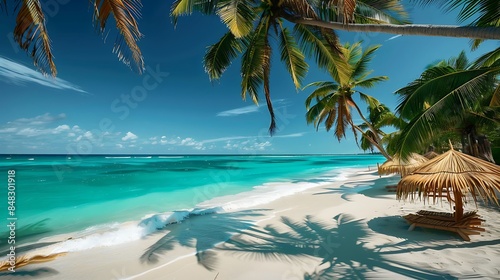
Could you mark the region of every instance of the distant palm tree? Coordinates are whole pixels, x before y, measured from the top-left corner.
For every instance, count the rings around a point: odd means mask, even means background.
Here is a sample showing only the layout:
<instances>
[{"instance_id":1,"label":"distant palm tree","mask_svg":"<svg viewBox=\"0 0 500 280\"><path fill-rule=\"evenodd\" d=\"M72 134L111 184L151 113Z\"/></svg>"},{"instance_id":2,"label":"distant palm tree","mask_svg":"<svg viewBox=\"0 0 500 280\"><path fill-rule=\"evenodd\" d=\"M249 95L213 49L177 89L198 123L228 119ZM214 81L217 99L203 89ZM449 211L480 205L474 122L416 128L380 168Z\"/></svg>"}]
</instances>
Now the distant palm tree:
<instances>
[{"instance_id":1,"label":"distant palm tree","mask_svg":"<svg viewBox=\"0 0 500 280\"><path fill-rule=\"evenodd\" d=\"M448 132L452 129L459 129L462 134L476 134L476 127L481 123L498 122L498 112L493 108L487 105L493 103L498 92L498 76L500 72L500 58L493 53L499 54L498 49L481 57L473 63L469 63L463 52L456 58L438 63L424 71L420 77L403 88L395 91L402 96L402 101L397 107L397 112L404 118L410 120L407 126L402 130L397 146L398 152L403 158L412 152L424 149L434 139L441 133Z\"/></svg>"},{"instance_id":2,"label":"distant palm tree","mask_svg":"<svg viewBox=\"0 0 500 280\"><path fill-rule=\"evenodd\" d=\"M387 127L393 127L397 129L401 129L404 126L405 122L394 114L391 111L386 105L382 104L378 104L377 106L373 107L368 106L367 111L368 109L369 114L367 118L372 127L373 127L381 140L381 144L385 146L388 143L391 136L382 130L382 128ZM373 154L375 146L370 142L370 139L375 139L374 133L365 122L358 125L364 132L360 140L360 148L364 151L370 150Z\"/></svg>"},{"instance_id":3,"label":"distant palm tree","mask_svg":"<svg viewBox=\"0 0 500 280\"><path fill-rule=\"evenodd\" d=\"M327 132L333 127L335 137L339 140L346 136L346 131L349 127L357 140L357 132L361 133L367 141L368 141L382 153L386 158L390 159L391 157L385 150L382 144L377 130L368 119L365 118L359 107L353 99L353 94L358 94L361 99L369 104L370 108L375 108L379 106L379 101L372 97L358 90L357 88L370 88L374 86L379 82L387 80L389 77L383 76L368 77L372 71L368 71L367 65L372 58L374 53L380 46L372 46L363 51L360 42L352 45L348 43L342 48L342 52L352 69L351 74L347 77L341 77L334 72L330 72L334 81L325 81L310 83L306 88L313 86L317 88L310 94L306 100L306 109L307 107L306 119L308 123L313 123L317 129L324 122ZM353 123L351 108L355 109L371 132L370 134L366 133L358 126Z\"/></svg>"}]
</instances>

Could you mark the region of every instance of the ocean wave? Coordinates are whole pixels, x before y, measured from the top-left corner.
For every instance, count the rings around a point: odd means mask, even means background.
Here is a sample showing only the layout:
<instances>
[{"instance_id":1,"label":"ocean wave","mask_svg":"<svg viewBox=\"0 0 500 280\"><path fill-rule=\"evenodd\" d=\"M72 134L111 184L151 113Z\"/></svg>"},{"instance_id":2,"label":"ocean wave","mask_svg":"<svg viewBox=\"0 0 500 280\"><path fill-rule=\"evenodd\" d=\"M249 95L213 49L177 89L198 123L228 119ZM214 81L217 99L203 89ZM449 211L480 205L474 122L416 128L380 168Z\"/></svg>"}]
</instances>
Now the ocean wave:
<instances>
[{"instance_id":1,"label":"ocean wave","mask_svg":"<svg viewBox=\"0 0 500 280\"><path fill-rule=\"evenodd\" d=\"M87 228L86 230L74 234L65 240L51 246L51 253L73 252L86 250L98 247L104 247L117 245L139 240L172 224L180 223L191 217L196 216L218 213L224 211L222 208L214 207L215 208L201 209L197 208L189 210L183 210L171 212L154 214L144 218L138 222L114 223L106 225L99 225Z\"/></svg>"},{"instance_id":2,"label":"ocean wave","mask_svg":"<svg viewBox=\"0 0 500 280\"><path fill-rule=\"evenodd\" d=\"M105 156L106 159L127 159L131 158L131 156Z\"/></svg>"},{"instance_id":3,"label":"ocean wave","mask_svg":"<svg viewBox=\"0 0 500 280\"><path fill-rule=\"evenodd\" d=\"M220 213L225 213L232 212L269 203L280 198L302 192L314 187L331 183L337 181L346 180L350 172L347 170L342 171L336 170L310 180L287 181L268 183L254 187L253 190L237 194L218 197L199 203L196 208L160 213L156 213L148 215L138 221L134 221L122 223L114 223L90 227L82 231L70 234L65 236L65 240L51 246L50 253L56 253L81 251L98 247L112 246L126 243L142 239L170 225L183 222L192 217Z\"/></svg>"}]
</instances>

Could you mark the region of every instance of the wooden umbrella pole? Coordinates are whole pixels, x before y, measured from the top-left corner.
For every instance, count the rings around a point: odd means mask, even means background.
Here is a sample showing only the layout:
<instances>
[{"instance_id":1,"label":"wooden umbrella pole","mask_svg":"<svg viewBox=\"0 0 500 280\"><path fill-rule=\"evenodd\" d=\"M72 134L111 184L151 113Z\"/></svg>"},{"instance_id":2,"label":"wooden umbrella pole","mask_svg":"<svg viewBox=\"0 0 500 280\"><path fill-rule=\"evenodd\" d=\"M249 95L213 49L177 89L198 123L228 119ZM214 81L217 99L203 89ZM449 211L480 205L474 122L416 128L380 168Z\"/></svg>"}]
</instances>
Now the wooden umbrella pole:
<instances>
[{"instance_id":1,"label":"wooden umbrella pole","mask_svg":"<svg viewBox=\"0 0 500 280\"><path fill-rule=\"evenodd\" d=\"M463 210L462 193L457 189L454 190L455 208L455 219L457 222L461 220L463 216Z\"/></svg>"}]
</instances>

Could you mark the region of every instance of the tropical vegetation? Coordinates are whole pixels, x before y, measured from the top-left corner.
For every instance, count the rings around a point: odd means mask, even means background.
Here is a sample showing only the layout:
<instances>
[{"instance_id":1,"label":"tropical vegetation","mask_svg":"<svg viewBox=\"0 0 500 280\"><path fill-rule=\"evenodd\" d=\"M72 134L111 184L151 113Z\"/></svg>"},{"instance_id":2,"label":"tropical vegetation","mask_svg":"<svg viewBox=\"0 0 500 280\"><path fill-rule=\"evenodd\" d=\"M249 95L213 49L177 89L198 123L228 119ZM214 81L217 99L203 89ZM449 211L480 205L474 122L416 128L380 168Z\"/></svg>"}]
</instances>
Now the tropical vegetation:
<instances>
[{"instance_id":1,"label":"tropical vegetation","mask_svg":"<svg viewBox=\"0 0 500 280\"><path fill-rule=\"evenodd\" d=\"M446 144L448 138L460 143L466 153L482 157L491 161L491 152L486 151L490 145L482 135L487 131L495 131L500 124L500 114L499 107L495 107L500 89L498 77L500 73L500 62L497 49L482 56L474 62L470 63L463 52L457 57L446 61L442 61L430 67L423 72L420 77L406 86L396 91L401 97L401 101L396 110L401 117L408 120L408 124L402 129L397 141L397 153L404 157L415 151L421 151L431 144L438 147ZM473 151L477 144L479 151Z\"/></svg>"},{"instance_id":2,"label":"tropical vegetation","mask_svg":"<svg viewBox=\"0 0 500 280\"><path fill-rule=\"evenodd\" d=\"M340 141L341 138L346 137L346 131L349 127L357 140L357 133L361 133L364 139L379 150L386 158L390 159L391 157L385 150L380 139L379 132L373 124L366 118L353 97L354 94L358 95L360 99L369 104L369 108L376 108L380 106L380 102L376 99L360 91L358 88L372 88L379 82L387 80L389 77L383 76L368 77L371 72L367 67L368 63L373 57L374 52L380 47L378 46L369 47L364 51L362 51L361 42L351 45L347 42L342 49L342 53L352 70L349 76L345 77L339 76L336 71L329 71L333 81L322 81L311 83L305 87L317 87L306 99L306 119L308 123L313 123L317 129L323 122L327 131L334 127L334 135ZM363 119L365 127L368 127L370 132L366 133L359 126L354 124L352 116L351 108L354 108L359 116Z\"/></svg>"}]
</instances>

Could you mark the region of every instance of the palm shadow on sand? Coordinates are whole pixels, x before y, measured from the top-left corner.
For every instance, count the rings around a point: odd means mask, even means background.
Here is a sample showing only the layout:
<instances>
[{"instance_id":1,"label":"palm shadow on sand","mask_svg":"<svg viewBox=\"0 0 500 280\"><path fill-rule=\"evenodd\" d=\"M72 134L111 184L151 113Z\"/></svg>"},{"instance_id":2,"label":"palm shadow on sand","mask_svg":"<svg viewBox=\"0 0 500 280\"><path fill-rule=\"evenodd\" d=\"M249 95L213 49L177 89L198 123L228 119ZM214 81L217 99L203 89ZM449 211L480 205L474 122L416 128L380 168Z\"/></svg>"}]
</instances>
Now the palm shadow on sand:
<instances>
[{"instance_id":1,"label":"palm shadow on sand","mask_svg":"<svg viewBox=\"0 0 500 280\"><path fill-rule=\"evenodd\" d=\"M233 252L237 255L267 260L278 260L292 262L299 261L299 258L308 257L322 259L314 272L304 274L303 279L338 279L342 278L355 279L366 279L368 273L373 272L375 268L392 272L396 275L408 277L415 279L456 279L450 275L443 272L422 269L413 264L396 261L386 258L384 253L365 247L366 242L363 242L363 238L367 237L368 233L363 224L362 220L355 220L348 215L337 215L332 223L326 223L314 220L313 216L307 216L301 221L294 221L282 216L282 222L286 227L287 231L279 230L271 225L263 228L252 228L247 230L242 234L234 237L222 245L218 249Z\"/></svg>"},{"instance_id":2,"label":"palm shadow on sand","mask_svg":"<svg viewBox=\"0 0 500 280\"><path fill-rule=\"evenodd\" d=\"M53 276L58 274L59 272L51 268L45 267L40 267L42 268L30 269L22 268L21 270L17 270L17 268L15 272L6 271L8 272L0 272L0 279L15 279L19 278L26 279L26 278L30 279L35 278L39 279L41 278Z\"/></svg>"},{"instance_id":3,"label":"palm shadow on sand","mask_svg":"<svg viewBox=\"0 0 500 280\"><path fill-rule=\"evenodd\" d=\"M195 249L195 255L199 264L209 270L214 270L217 263L216 254L211 250L218 244L228 240L234 235L252 227L255 217L263 216L263 212L268 209L258 209L254 210L247 210L235 212L216 213L201 215L192 215L187 219L180 223L169 225L164 229L169 232L146 250L140 257L140 262L153 264L158 262L161 255L165 255L177 245Z\"/></svg>"}]
</instances>

